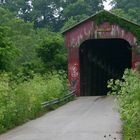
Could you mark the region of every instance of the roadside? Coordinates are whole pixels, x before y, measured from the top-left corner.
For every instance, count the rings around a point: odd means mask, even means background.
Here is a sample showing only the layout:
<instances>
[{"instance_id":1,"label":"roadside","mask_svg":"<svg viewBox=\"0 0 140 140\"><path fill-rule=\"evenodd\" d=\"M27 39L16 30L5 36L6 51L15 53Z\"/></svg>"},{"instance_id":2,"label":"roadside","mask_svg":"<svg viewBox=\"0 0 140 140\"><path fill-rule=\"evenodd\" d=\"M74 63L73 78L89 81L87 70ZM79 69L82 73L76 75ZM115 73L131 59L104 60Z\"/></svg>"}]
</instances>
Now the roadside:
<instances>
[{"instance_id":1,"label":"roadside","mask_svg":"<svg viewBox=\"0 0 140 140\"><path fill-rule=\"evenodd\" d=\"M103 139L111 140L113 139L120 140L122 139L121 128L122 124L119 118L119 114L115 108L114 102L114 98L112 97L79 97L78 99L67 104L59 108L58 109L48 113L40 118L37 119L27 123L7 133L0 136L0 140L40 140L38 139L45 140L105 140Z\"/></svg>"}]
</instances>

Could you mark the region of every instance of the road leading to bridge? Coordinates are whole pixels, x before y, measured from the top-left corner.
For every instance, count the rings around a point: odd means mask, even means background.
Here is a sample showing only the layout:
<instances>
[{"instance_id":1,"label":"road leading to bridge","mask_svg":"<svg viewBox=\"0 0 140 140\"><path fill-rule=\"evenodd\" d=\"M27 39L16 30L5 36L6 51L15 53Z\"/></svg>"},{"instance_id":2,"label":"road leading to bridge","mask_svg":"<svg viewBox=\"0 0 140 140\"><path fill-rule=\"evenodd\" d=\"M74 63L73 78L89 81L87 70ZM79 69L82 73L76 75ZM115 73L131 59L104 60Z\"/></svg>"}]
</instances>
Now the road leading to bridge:
<instances>
[{"instance_id":1,"label":"road leading to bridge","mask_svg":"<svg viewBox=\"0 0 140 140\"><path fill-rule=\"evenodd\" d=\"M48 113L40 118L37 119L29 122L23 125L12 130L7 133L0 136L0 140L122 140L121 137L121 122L119 118L119 115L114 104L114 98L112 97L79 97L78 99L67 104L61 107L56 110L49 113Z\"/></svg>"}]
</instances>

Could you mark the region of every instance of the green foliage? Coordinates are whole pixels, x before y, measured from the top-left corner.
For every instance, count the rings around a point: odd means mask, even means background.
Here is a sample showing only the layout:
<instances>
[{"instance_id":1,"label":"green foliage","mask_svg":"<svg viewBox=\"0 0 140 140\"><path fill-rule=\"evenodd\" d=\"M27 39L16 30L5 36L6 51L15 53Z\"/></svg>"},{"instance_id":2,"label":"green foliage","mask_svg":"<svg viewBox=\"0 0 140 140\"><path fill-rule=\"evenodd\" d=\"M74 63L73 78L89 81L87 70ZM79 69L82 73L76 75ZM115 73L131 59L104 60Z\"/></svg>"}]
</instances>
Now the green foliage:
<instances>
[{"instance_id":1,"label":"green foliage","mask_svg":"<svg viewBox=\"0 0 140 140\"><path fill-rule=\"evenodd\" d=\"M38 116L38 114L42 112L41 104L42 102L47 101L61 97L66 94L67 94L68 90L67 85L66 74L63 72L56 73L55 71L55 73L47 75L46 79L39 75L33 75L35 76L31 79L27 81L21 80L22 82L17 81L13 80L14 79L9 76L9 74L4 73L0 75L0 133L1 133L11 128L29 120L34 118Z\"/></svg>"},{"instance_id":2,"label":"green foliage","mask_svg":"<svg viewBox=\"0 0 140 140\"><path fill-rule=\"evenodd\" d=\"M108 88L112 89L110 93L114 95L117 95L117 100L120 107L121 118L122 118L124 125L124 135L125 139L128 140L127 138L134 140L139 140L140 138L140 93L139 95L140 89L140 74L136 71L126 69L128 70L125 70L122 80L110 80L108 84Z\"/></svg>"},{"instance_id":3,"label":"green foliage","mask_svg":"<svg viewBox=\"0 0 140 140\"><path fill-rule=\"evenodd\" d=\"M61 69L66 70L66 51L64 47L64 41L62 37L58 34L54 33L50 33L44 40L38 48L37 50L38 54L38 55L42 60L44 63L47 70L59 70Z\"/></svg>"},{"instance_id":4,"label":"green foliage","mask_svg":"<svg viewBox=\"0 0 140 140\"><path fill-rule=\"evenodd\" d=\"M140 1L136 0L131 1L129 0L112 0L112 3L116 5L115 6L116 8L120 8L126 10L136 7L139 7L140 5Z\"/></svg>"},{"instance_id":5,"label":"green foliage","mask_svg":"<svg viewBox=\"0 0 140 140\"><path fill-rule=\"evenodd\" d=\"M33 30L33 24L31 23L25 23L23 20L19 19L15 18L17 19L12 19L12 20L8 22L7 26L10 27L10 31L8 33L9 38L13 41L15 45L19 50L20 54L19 52L19 57L16 59L15 64L20 66L21 64L26 62L37 58L36 55L35 49L36 49L37 44L38 40L38 36L35 32L35 30Z\"/></svg>"},{"instance_id":6,"label":"green foliage","mask_svg":"<svg viewBox=\"0 0 140 140\"><path fill-rule=\"evenodd\" d=\"M12 69L13 68L12 63L13 65L12 61L14 61L14 60L17 55L17 50L14 45L13 42L10 41L9 38L7 38L5 34L6 34L6 28L4 28L0 26L0 71L8 71Z\"/></svg>"},{"instance_id":7,"label":"green foliage","mask_svg":"<svg viewBox=\"0 0 140 140\"><path fill-rule=\"evenodd\" d=\"M55 99L61 97L61 96L66 94L66 91L68 91L67 82L68 84L67 77L67 76L65 72L64 71L60 71L57 73L58 72L53 72L53 74L50 73L51 74L47 75L47 79L48 78L46 85L47 83L47 87L46 92L49 94L46 94L45 98L49 100ZM53 78L52 76L53 75Z\"/></svg>"},{"instance_id":8,"label":"green foliage","mask_svg":"<svg viewBox=\"0 0 140 140\"><path fill-rule=\"evenodd\" d=\"M134 19L131 17L121 9L114 9L110 11L120 17L122 17L129 20L130 20Z\"/></svg>"},{"instance_id":9,"label":"green foliage","mask_svg":"<svg viewBox=\"0 0 140 140\"><path fill-rule=\"evenodd\" d=\"M114 9L118 8L123 10L125 13L126 14L130 17L132 18L132 20L140 24L140 16L139 18L140 12L140 1L138 0L132 0L134 1L126 0L112 0L112 4L114 5Z\"/></svg>"},{"instance_id":10,"label":"green foliage","mask_svg":"<svg viewBox=\"0 0 140 140\"><path fill-rule=\"evenodd\" d=\"M36 54L35 50L37 45L36 45L38 41L38 36L33 29L33 24L31 23L26 23L22 20L18 18L15 17L14 14L10 13L9 11L2 8L0 8L0 22L2 27L7 29L5 37L9 39L12 43L13 41L14 46L18 51L18 55L15 60L12 60L13 66L16 65L15 68L19 67L24 63L27 61L28 61L32 60L36 58ZM8 39L6 42L8 43Z\"/></svg>"},{"instance_id":11,"label":"green foliage","mask_svg":"<svg viewBox=\"0 0 140 140\"><path fill-rule=\"evenodd\" d=\"M6 73L0 75L0 132L4 131L7 129L5 128L10 128L14 126L13 123L14 120L16 116L14 110L16 105L14 101L14 97L15 98L13 93L12 92L12 87L10 85L9 78L8 74L4 74Z\"/></svg>"},{"instance_id":12,"label":"green foliage","mask_svg":"<svg viewBox=\"0 0 140 140\"><path fill-rule=\"evenodd\" d=\"M39 0L34 0L33 2L32 0L33 8L33 9L31 13L35 18L34 20L34 24L36 28L45 27L49 28L50 29L52 30L50 31L54 31L58 30L58 29L61 24L61 22L59 22L61 18L62 10L62 5L63 1L53 0L51 1L47 0L43 0L37 1ZM41 18L42 17L44 18Z\"/></svg>"},{"instance_id":13,"label":"green foliage","mask_svg":"<svg viewBox=\"0 0 140 140\"><path fill-rule=\"evenodd\" d=\"M84 15L88 16L102 9L103 9L103 0L50 0L31 0L29 3L29 0L6 0L6 2L4 4L1 0L2 3L0 4L6 9L8 9L13 12L16 13L16 16L21 18L25 20L24 21L28 22L29 21L34 23L34 27L36 28L40 28L44 27L48 28L52 31L59 31L63 26L66 21L73 16L74 17Z\"/></svg>"},{"instance_id":14,"label":"green foliage","mask_svg":"<svg viewBox=\"0 0 140 140\"><path fill-rule=\"evenodd\" d=\"M117 8L119 9L116 8L110 11L121 17L125 17L123 18L130 20L128 21L132 21L136 23L140 24L140 17L138 16L140 13L140 8L137 8L129 9L127 12L122 9Z\"/></svg>"},{"instance_id":15,"label":"green foliage","mask_svg":"<svg viewBox=\"0 0 140 140\"><path fill-rule=\"evenodd\" d=\"M30 21L30 18L29 13L32 7L29 3L29 0L2 0L0 1L1 7L5 8L3 9L7 9L11 12L16 14L15 15L22 18L27 21Z\"/></svg>"},{"instance_id":16,"label":"green foliage","mask_svg":"<svg viewBox=\"0 0 140 140\"><path fill-rule=\"evenodd\" d=\"M0 18L1 16L0 20L0 24L1 26L4 25L5 27L5 23L9 22L9 20L11 20L14 16L14 14L9 12L10 11L1 7L0 8Z\"/></svg>"},{"instance_id":17,"label":"green foliage","mask_svg":"<svg viewBox=\"0 0 140 140\"><path fill-rule=\"evenodd\" d=\"M70 28L75 25L82 20L86 19L88 16L84 14L83 15L79 15L77 16L71 17L65 22L63 27L62 27L60 31L62 32L68 29L69 28Z\"/></svg>"},{"instance_id":18,"label":"green foliage","mask_svg":"<svg viewBox=\"0 0 140 140\"><path fill-rule=\"evenodd\" d=\"M97 24L101 24L106 21L112 24L117 24L121 27L133 33L134 35L137 39L137 43L139 43L140 41L140 28L139 26L127 21L120 19L119 15L118 17L114 15L114 16L111 14L105 11L100 13L95 17L96 19Z\"/></svg>"},{"instance_id":19,"label":"green foliage","mask_svg":"<svg viewBox=\"0 0 140 140\"><path fill-rule=\"evenodd\" d=\"M78 15L82 15L86 14L89 15L89 14L92 10L90 9L92 9L91 5L90 5L86 2L83 0L77 0L77 2L73 3L68 5L66 9L64 9L64 15L67 20L68 18L73 17Z\"/></svg>"},{"instance_id":20,"label":"green foliage","mask_svg":"<svg viewBox=\"0 0 140 140\"><path fill-rule=\"evenodd\" d=\"M27 71L41 72L45 71L43 67L43 63L37 55L36 50L37 46L47 37L45 36L55 36L55 34L50 32L46 29L38 29L34 30L33 25L33 23L29 22L25 23L22 19L18 18L17 18L11 13L9 11L2 8L0 8L0 22L2 27L0 28L3 28L5 36L5 41L7 44L11 42L12 42L13 49L10 50L9 53L13 50L13 54L14 52L14 47L17 51L18 49L18 54L16 57L16 59L11 59L7 54L7 58L9 58L12 63L14 71L21 71L21 70L27 73ZM7 67L11 70L10 66L7 65ZM13 56L14 58L14 55L10 55ZM3 34L2 36L4 36Z\"/></svg>"},{"instance_id":21,"label":"green foliage","mask_svg":"<svg viewBox=\"0 0 140 140\"><path fill-rule=\"evenodd\" d=\"M62 14L64 18L64 23L61 29L61 31L63 31L68 28L86 18L94 14L98 11L102 9L103 9L103 1L101 0L76 0L78 1L71 2L67 2L67 4L65 8L63 10L63 14Z\"/></svg>"}]
</instances>

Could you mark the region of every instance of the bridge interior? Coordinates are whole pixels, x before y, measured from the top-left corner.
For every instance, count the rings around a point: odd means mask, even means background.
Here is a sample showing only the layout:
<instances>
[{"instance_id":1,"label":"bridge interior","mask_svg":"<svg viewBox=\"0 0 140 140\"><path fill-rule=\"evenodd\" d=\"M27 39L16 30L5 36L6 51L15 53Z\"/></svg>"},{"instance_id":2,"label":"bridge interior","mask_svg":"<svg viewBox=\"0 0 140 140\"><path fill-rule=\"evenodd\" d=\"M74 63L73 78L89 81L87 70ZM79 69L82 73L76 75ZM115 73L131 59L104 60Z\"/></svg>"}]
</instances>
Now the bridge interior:
<instances>
[{"instance_id":1,"label":"bridge interior","mask_svg":"<svg viewBox=\"0 0 140 140\"><path fill-rule=\"evenodd\" d=\"M91 39L93 40L88 40L81 44L80 49L80 76L80 86L81 96L95 96L106 95L108 91L107 86L107 81L110 79L120 79L122 76L125 69L126 68L131 68L132 54L132 52L130 44L126 41L122 39Z\"/></svg>"}]
</instances>

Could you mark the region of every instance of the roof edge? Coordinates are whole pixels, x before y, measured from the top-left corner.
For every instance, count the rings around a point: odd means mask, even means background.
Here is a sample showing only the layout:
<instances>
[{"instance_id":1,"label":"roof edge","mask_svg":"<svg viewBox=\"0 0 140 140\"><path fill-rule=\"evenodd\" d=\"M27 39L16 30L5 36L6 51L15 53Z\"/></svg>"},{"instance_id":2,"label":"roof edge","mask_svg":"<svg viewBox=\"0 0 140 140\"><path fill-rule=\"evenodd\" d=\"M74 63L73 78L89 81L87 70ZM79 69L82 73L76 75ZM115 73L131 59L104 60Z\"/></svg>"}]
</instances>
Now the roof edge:
<instances>
[{"instance_id":1,"label":"roof edge","mask_svg":"<svg viewBox=\"0 0 140 140\"><path fill-rule=\"evenodd\" d=\"M120 19L132 24L134 24L136 26L140 27L140 25L123 17L121 17L109 11L105 10L102 10L90 16L89 17L82 20L76 24L70 27L62 32L61 32L63 35L74 28L83 23L95 17L99 14L105 12L117 17L120 18Z\"/></svg>"}]
</instances>

